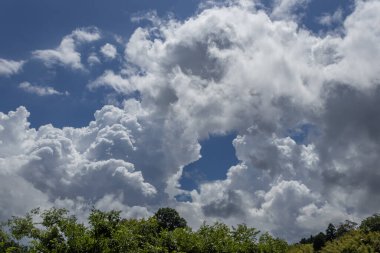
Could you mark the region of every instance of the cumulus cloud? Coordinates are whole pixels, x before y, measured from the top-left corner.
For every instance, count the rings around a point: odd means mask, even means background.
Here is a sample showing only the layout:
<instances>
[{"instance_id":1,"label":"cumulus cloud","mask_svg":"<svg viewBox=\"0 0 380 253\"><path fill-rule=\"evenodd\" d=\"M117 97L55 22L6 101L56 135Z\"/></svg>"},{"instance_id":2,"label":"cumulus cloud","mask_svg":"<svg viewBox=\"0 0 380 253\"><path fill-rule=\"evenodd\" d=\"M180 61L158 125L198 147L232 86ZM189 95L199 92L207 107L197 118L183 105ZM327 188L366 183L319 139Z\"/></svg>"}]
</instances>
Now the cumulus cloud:
<instances>
[{"instance_id":1,"label":"cumulus cloud","mask_svg":"<svg viewBox=\"0 0 380 253\"><path fill-rule=\"evenodd\" d=\"M20 107L16 111L6 114L0 113L1 130L0 135L0 140L3 145L0 151L0 162L3 168L1 172L9 182L19 182L23 184L19 191L10 191L11 195L4 196L3 200L11 199L15 195L19 195L23 198L28 197L30 201L21 205L25 209L36 205L47 207L53 205L56 201L70 200L78 203L78 197L86 203L99 204L104 202L104 198L115 193L123 203L133 203L142 204L139 200L143 199L150 200L157 194L156 188L151 184L145 181L141 170L137 170L133 164L126 161L127 157L123 150L133 151L131 138L128 134L128 128L134 129L136 123L131 119L122 119L116 115L102 115L108 111L98 112L97 116L99 121L106 120L107 126L97 128L95 121L88 128L80 129L69 128L59 129L55 128L50 125L43 126L37 130L29 128L27 120L29 114L24 107ZM108 124L112 123L112 119L116 120L114 127L108 131ZM8 208L18 212L21 207L8 206ZM10 213L4 208L1 213L2 217ZM2 187L9 187L9 184L2 184ZM112 151L119 150L119 155ZM31 201L35 195L36 202Z\"/></svg>"},{"instance_id":2,"label":"cumulus cloud","mask_svg":"<svg viewBox=\"0 0 380 253\"><path fill-rule=\"evenodd\" d=\"M103 55L105 57L109 59L114 59L117 55L117 51L115 46L109 43L106 43L105 45L101 47L100 51Z\"/></svg>"},{"instance_id":3,"label":"cumulus cloud","mask_svg":"<svg viewBox=\"0 0 380 253\"><path fill-rule=\"evenodd\" d=\"M23 82L19 84L19 88L23 90L28 93L35 94L39 96L43 96L60 95L68 95L70 94L66 91L64 92L60 92L51 87L42 86L34 85L28 82Z\"/></svg>"},{"instance_id":4,"label":"cumulus cloud","mask_svg":"<svg viewBox=\"0 0 380 253\"><path fill-rule=\"evenodd\" d=\"M74 69L82 69L84 68L81 62L81 53L77 51L77 47L82 44L92 42L100 39L101 35L97 28L84 28L80 29L76 29L70 34L64 37L58 47L54 49L39 50L33 51L33 57L37 59L42 61L45 65L50 66L56 65L56 64L68 67Z\"/></svg>"},{"instance_id":5,"label":"cumulus cloud","mask_svg":"<svg viewBox=\"0 0 380 253\"><path fill-rule=\"evenodd\" d=\"M361 187L356 180L359 176L353 176L354 171L364 171L373 178L377 173L370 168L377 168L373 160L367 165L358 161L368 161L368 153L376 157L375 141L369 138L353 138L355 130L342 137L336 134L327 134L337 122L327 126L327 112L333 112L329 101L336 101L335 97L344 95L334 89L353 89L364 97L358 98L371 104L359 114L376 107L373 89L378 85L377 57L369 59L369 52L377 56L379 37L372 31L378 29L373 26L376 12L380 6L374 1L358 2L356 9L344 22L345 35L315 36L297 26L296 22L275 13L284 13L289 18L290 12L299 5L299 1L283 1L277 3L269 15L262 11L252 11L239 5L206 9L197 16L182 23L169 22L159 25L161 35L157 36L157 30L139 29L133 34L126 48L126 58L139 66L139 71L147 74L132 79L138 90L142 92L146 107L169 111L177 121L184 120L188 128L194 130L199 140L210 134L236 131L240 133L234 143L241 164L230 169L230 176L227 180L201 185L199 192L190 192L193 202L178 205L200 209L204 217L218 217L232 224L242 219L247 223L256 225L264 229L270 227L272 232L280 235L282 230L293 231L287 235L289 239L310 229L304 220L313 219L314 231L324 229L327 216L334 222L345 216L355 218L367 215L380 207L373 203L363 204L371 198L377 198L370 179L362 181ZM367 128L370 123L363 118L356 120L344 110L354 99L344 98L338 109L341 115L350 119L344 123L345 129L360 120ZM316 126L306 136L306 143L297 143L288 133L303 126ZM342 156L354 158L341 164L346 158L336 160L340 153L338 147L329 155L325 154L328 143L334 140L341 145L343 140ZM359 151L359 144L369 147L366 152ZM353 150L347 153L346 146ZM281 205L281 214L276 212ZM283 221L280 217L290 217ZM358 38L369 38L364 41ZM185 194L179 190L177 194Z\"/></svg>"},{"instance_id":6,"label":"cumulus cloud","mask_svg":"<svg viewBox=\"0 0 380 253\"><path fill-rule=\"evenodd\" d=\"M9 76L17 73L21 70L24 63L24 61L18 61L8 60L1 58L0 59L0 76Z\"/></svg>"},{"instance_id":7,"label":"cumulus cloud","mask_svg":"<svg viewBox=\"0 0 380 253\"><path fill-rule=\"evenodd\" d=\"M33 189L29 192L46 205L68 203L74 207L89 202L101 208L114 207L126 211L131 218L151 214L160 206L170 205L177 208L193 227L199 226L205 218L210 221L221 220L231 225L242 222L291 240L325 229L328 222L337 222L347 218L358 219L377 211L380 207L378 199L380 130L377 112L379 98L380 34L378 26L380 3L376 1L357 1L355 10L343 23L344 34L317 35L299 26L288 10L306 1L275 1L274 11L256 10L253 5L243 4L211 5L186 21L164 20L135 30L126 46L124 68L119 74L109 70L88 85L91 90L101 86L110 88L121 94L138 91L141 96L124 101L121 107L108 105L95 112L95 119L83 128L55 128L50 125L30 130L26 108L0 115L0 142L0 161L7 175ZM201 183L197 190L186 191L177 183L186 165L200 158L200 141L214 134L224 134L236 131L237 135L233 143L239 163L229 169L225 179ZM27 207L13 206L1 211L6 215ZM178 194L187 195L192 201L179 202L174 198Z\"/></svg>"}]
</instances>

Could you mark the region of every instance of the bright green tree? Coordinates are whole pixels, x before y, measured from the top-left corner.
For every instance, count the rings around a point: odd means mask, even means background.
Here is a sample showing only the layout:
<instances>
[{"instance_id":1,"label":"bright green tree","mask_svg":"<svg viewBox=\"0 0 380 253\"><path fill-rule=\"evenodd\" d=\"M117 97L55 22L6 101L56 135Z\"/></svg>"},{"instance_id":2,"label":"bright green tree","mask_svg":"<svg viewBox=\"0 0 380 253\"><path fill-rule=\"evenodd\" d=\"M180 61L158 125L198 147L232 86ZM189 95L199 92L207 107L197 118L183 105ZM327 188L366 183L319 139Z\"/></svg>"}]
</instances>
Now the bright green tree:
<instances>
[{"instance_id":1,"label":"bright green tree","mask_svg":"<svg viewBox=\"0 0 380 253\"><path fill-rule=\"evenodd\" d=\"M260 236L259 241L258 248L260 253L283 253L287 252L288 248L288 244L284 240L277 238L275 238L268 233L266 232Z\"/></svg>"}]
</instances>

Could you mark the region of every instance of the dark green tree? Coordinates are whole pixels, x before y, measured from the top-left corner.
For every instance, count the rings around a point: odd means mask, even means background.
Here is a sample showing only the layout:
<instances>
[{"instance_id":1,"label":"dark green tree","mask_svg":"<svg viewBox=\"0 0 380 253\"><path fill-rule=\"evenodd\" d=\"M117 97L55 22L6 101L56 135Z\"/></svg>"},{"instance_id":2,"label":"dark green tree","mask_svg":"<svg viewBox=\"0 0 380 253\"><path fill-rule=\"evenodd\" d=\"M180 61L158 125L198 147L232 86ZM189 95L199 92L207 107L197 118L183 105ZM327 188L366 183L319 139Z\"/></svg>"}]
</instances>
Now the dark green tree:
<instances>
[{"instance_id":1,"label":"dark green tree","mask_svg":"<svg viewBox=\"0 0 380 253\"><path fill-rule=\"evenodd\" d=\"M170 231L172 231L177 228L184 228L188 225L185 219L181 217L180 216L176 210L172 208L160 208L154 215L157 220L158 224L161 229L166 229Z\"/></svg>"},{"instance_id":2,"label":"dark green tree","mask_svg":"<svg viewBox=\"0 0 380 253\"><path fill-rule=\"evenodd\" d=\"M336 236L338 237L342 236L347 233L356 229L357 225L358 224L354 222L349 220L344 221L346 222L340 224L337 229Z\"/></svg>"},{"instance_id":3,"label":"dark green tree","mask_svg":"<svg viewBox=\"0 0 380 253\"><path fill-rule=\"evenodd\" d=\"M95 209L93 209L89 216L89 222L91 226L91 231L90 229L91 236L94 240L95 247L93 252L111 252L111 248L112 249L116 247L116 242L113 237L115 232L118 230L121 219L120 215L120 211L114 211L105 212Z\"/></svg>"},{"instance_id":4,"label":"dark green tree","mask_svg":"<svg viewBox=\"0 0 380 253\"><path fill-rule=\"evenodd\" d=\"M318 251L322 249L326 242L326 237L324 233L321 232L314 237L313 245L313 249L316 251Z\"/></svg>"},{"instance_id":5,"label":"dark green tree","mask_svg":"<svg viewBox=\"0 0 380 253\"><path fill-rule=\"evenodd\" d=\"M336 230L335 226L331 223L330 223L327 228L326 231L326 241L331 241L335 239L336 237Z\"/></svg>"},{"instance_id":6,"label":"dark green tree","mask_svg":"<svg viewBox=\"0 0 380 253\"><path fill-rule=\"evenodd\" d=\"M314 236L312 235L311 234L309 238L302 238L299 243L302 244L312 244L314 240Z\"/></svg>"},{"instance_id":7,"label":"dark green tree","mask_svg":"<svg viewBox=\"0 0 380 253\"><path fill-rule=\"evenodd\" d=\"M375 214L365 219L361 222L360 229L364 231L365 232L380 232L380 214Z\"/></svg>"}]
</instances>

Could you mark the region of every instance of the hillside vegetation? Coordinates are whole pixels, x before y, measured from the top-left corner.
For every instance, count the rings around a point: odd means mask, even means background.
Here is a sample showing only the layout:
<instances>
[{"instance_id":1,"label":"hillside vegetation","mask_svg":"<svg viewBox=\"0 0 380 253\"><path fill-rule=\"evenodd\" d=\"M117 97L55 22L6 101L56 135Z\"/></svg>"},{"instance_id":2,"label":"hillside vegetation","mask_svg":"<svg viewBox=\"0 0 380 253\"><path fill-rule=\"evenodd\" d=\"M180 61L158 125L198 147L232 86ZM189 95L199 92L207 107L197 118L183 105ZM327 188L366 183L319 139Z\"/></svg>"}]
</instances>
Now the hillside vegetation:
<instances>
[{"instance_id":1,"label":"hillside vegetation","mask_svg":"<svg viewBox=\"0 0 380 253\"><path fill-rule=\"evenodd\" d=\"M272 236L268 233L261 233L257 229L248 227L243 224L231 228L222 223L216 223L209 225L205 223L196 231L188 227L186 221L172 208L161 208L151 217L147 219L122 219L119 211L104 212L93 208L88 218L88 226L78 222L75 216L69 215L67 210L53 208L42 212L36 208L23 217L15 217L2 224L0 232L0 253L7 252L133 252L229 252L279 253L286 252L296 253L321 252L325 253L346 252L380 252L380 215L374 215L362 221L359 227L355 222L347 221L335 227L332 223L328 225L326 230L308 238L302 238L299 243L289 245L286 241Z\"/></svg>"}]
</instances>

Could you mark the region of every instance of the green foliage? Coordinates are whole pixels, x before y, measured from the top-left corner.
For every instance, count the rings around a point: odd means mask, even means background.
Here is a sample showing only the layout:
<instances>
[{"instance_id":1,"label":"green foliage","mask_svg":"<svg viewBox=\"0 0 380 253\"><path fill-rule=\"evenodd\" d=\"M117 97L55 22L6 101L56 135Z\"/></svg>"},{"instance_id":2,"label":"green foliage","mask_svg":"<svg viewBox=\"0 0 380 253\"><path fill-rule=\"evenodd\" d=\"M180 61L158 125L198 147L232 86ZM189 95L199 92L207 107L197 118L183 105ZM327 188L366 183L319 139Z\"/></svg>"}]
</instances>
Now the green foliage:
<instances>
[{"instance_id":1,"label":"green foliage","mask_svg":"<svg viewBox=\"0 0 380 253\"><path fill-rule=\"evenodd\" d=\"M362 231L358 230L353 230L348 232L341 237L336 240L327 243L325 247L319 252L324 253L336 253L340 252L355 253L379 252L380 252L380 232L372 232L366 233Z\"/></svg>"},{"instance_id":2,"label":"green foliage","mask_svg":"<svg viewBox=\"0 0 380 253\"><path fill-rule=\"evenodd\" d=\"M160 227L160 228L165 229L171 231L177 228L183 228L187 226L187 223L185 219L179 216L178 212L175 209L171 208L160 208L154 215L157 220Z\"/></svg>"},{"instance_id":3,"label":"green foliage","mask_svg":"<svg viewBox=\"0 0 380 253\"><path fill-rule=\"evenodd\" d=\"M230 230L228 226L222 223L217 222L213 225L209 225L203 224L197 232L200 237L201 243L201 252L211 252L209 253L218 252L231 252L234 247L234 242Z\"/></svg>"},{"instance_id":4,"label":"green foliage","mask_svg":"<svg viewBox=\"0 0 380 253\"><path fill-rule=\"evenodd\" d=\"M299 243L302 244L313 244L314 238L315 237L311 235L309 238L302 238Z\"/></svg>"},{"instance_id":5,"label":"green foliage","mask_svg":"<svg viewBox=\"0 0 380 253\"><path fill-rule=\"evenodd\" d=\"M312 253L314 252L312 244L296 244L289 247L287 253Z\"/></svg>"},{"instance_id":6,"label":"green foliage","mask_svg":"<svg viewBox=\"0 0 380 253\"><path fill-rule=\"evenodd\" d=\"M273 238L269 233L265 233L260 236L258 248L260 253L280 253L287 252L288 248L288 244L284 240L277 238Z\"/></svg>"},{"instance_id":7,"label":"green foliage","mask_svg":"<svg viewBox=\"0 0 380 253\"><path fill-rule=\"evenodd\" d=\"M380 214L375 214L365 219L361 222L360 229L366 232L380 232Z\"/></svg>"},{"instance_id":8,"label":"green foliage","mask_svg":"<svg viewBox=\"0 0 380 253\"><path fill-rule=\"evenodd\" d=\"M7 233L3 231L2 227L0 225L0 253L12 252L16 253L21 252L25 252L25 248L21 246L13 240L12 239Z\"/></svg>"},{"instance_id":9,"label":"green foliage","mask_svg":"<svg viewBox=\"0 0 380 253\"><path fill-rule=\"evenodd\" d=\"M9 226L11 230L11 234L15 239L19 240L24 237L30 237L34 236L35 232L34 227L32 216L29 212L25 217L13 217L13 219L8 222L8 226Z\"/></svg>"},{"instance_id":10,"label":"green foliage","mask_svg":"<svg viewBox=\"0 0 380 253\"><path fill-rule=\"evenodd\" d=\"M67 210L53 208L42 212L38 209L34 209L23 217L13 217L5 225L0 227L0 253L49 252L63 253L106 252L167 253L171 252L210 253L217 252L232 253L306 253L319 252L326 253L345 252L349 253L380 252L380 246L379 215L376 214L364 220L358 229L356 223L348 221L339 225L338 230L330 223L326 230L326 234L320 233L307 239L302 239L303 244L288 245L286 241L274 237L267 233L260 234L258 230L242 224L232 228L220 222L209 225L205 223L195 232L186 226L186 222L174 209L168 208L159 209L155 215L147 219L122 219L119 211L104 212L96 209L92 210L88 218L88 226L79 223L75 217L69 215Z\"/></svg>"},{"instance_id":11,"label":"green foliage","mask_svg":"<svg viewBox=\"0 0 380 253\"><path fill-rule=\"evenodd\" d=\"M201 250L203 247L203 241L199 234L197 233L192 232L190 228L178 228L171 232L172 237L171 238L173 241L174 246L175 244L175 250L178 252L202 252Z\"/></svg>"},{"instance_id":12,"label":"green foliage","mask_svg":"<svg viewBox=\"0 0 380 253\"><path fill-rule=\"evenodd\" d=\"M317 251L321 250L324 245L325 245L326 241L326 235L323 233L321 232L315 236L314 239L313 244L313 248L316 252Z\"/></svg>"},{"instance_id":13,"label":"green foliage","mask_svg":"<svg viewBox=\"0 0 380 253\"><path fill-rule=\"evenodd\" d=\"M23 238L30 240L29 251L32 252L88 252L91 244L91 239L87 233L85 226L81 224L77 224L75 217L66 215L68 212L64 209L60 209L52 208L52 209L45 211L41 215L38 209L33 210L24 217L15 217L8 222L11 234L15 239L19 240ZM34 221L33 217L39 214L42 221L38 223Z\"/></svg>"},{"instance_id":14,"label":"green foliage","mask_svg":"<svg viewBox=\"0 0 380 253\"><path fill-rule=\"evenodd\" d=\"M235 249L236 247L237 252L255 252L253 251L258 248L256 244L257 240L257 235L261 232L256 229L247 227L245 224L239 224L235 229L233 226L232 236L236 244Z\"/></svg>"},{"instance_id":15,"label":"green foliage","mask_svg":"<svg viewBox=\"0 0 380 253\"><path fill-rule=\"evenodd\" d=\"M358 224L349 220L344 221L346 222L340 224L337 229L336 236L339 237L340 237L347 233L356 229L357 225Z\"/></svg>"},{"instance_id":16,"label":"green foliage","mask_svg":"<svg viewBox=\"0 0 380 253\"><path fill-rule=\"evenodd\" d=\"M331 223L330 223L327 228L326 231L326 241L331 241L335 239L336 237L336 232L337 234L335 226Z\"/></svg>"}]
</instances>

